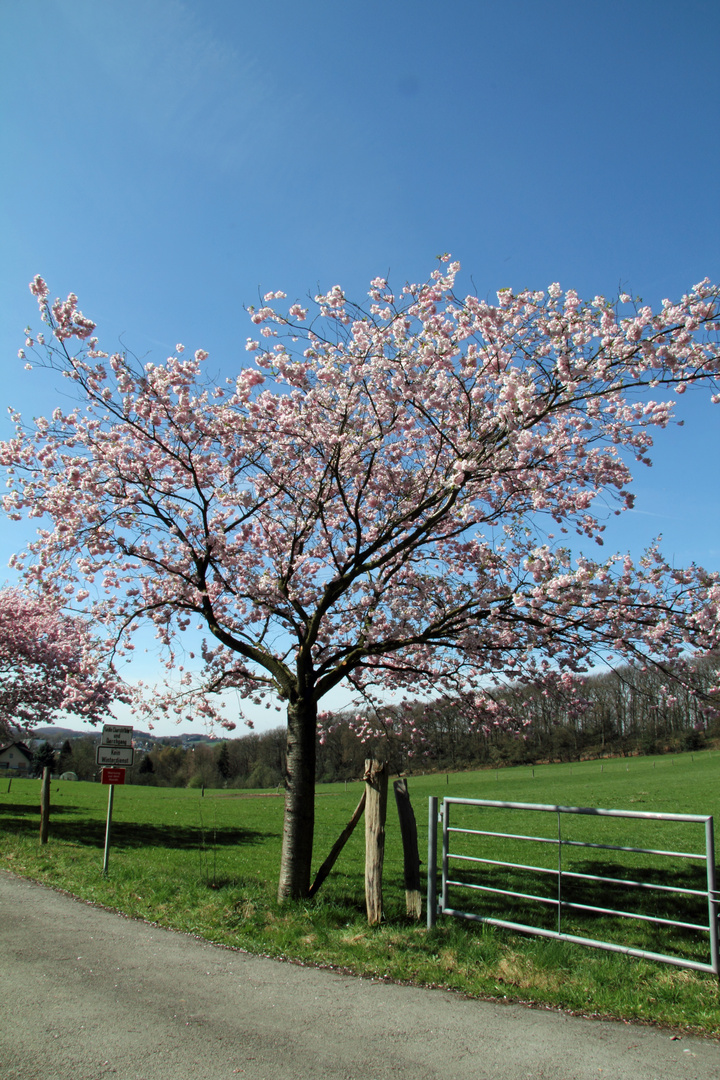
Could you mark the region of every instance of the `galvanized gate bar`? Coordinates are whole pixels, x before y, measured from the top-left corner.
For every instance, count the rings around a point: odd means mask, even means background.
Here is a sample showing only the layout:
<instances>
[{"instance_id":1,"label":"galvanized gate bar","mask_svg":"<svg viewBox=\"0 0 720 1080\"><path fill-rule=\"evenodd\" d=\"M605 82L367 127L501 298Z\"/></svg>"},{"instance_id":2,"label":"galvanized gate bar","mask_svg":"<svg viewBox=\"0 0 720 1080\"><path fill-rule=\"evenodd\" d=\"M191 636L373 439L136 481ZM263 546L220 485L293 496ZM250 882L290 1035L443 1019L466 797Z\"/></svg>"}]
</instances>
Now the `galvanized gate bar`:
<instances>
[{"instance_id":1,"label":"galvanized gate bar","mask_svg":"<svg viewBox=\"0 0 720 1080\"><path fill-rule=\"evenodd\" d=\"M705 823L708 819L708 815L697 815L643 811L630 811L600 808L590 808L574 807L551 804L540 804L516 802L474 799L465 799L458 797L444 797L443 804L458 804L538 811L542 812L563 813L578 815L603 816L633 819L663 820L668 821Z\"/></svg>"},{"instance_id":2,"label":"galvanized gate bar","mask_svg":"<svg viewBox=\"0 0 720 1080\"><path fill-rule=\"evenodd\" d=\"M690 923L653 916L568 901L564 901L560 898L544 897L526 893L451 879L447 885L499 895L513 896L522 899L530 900L551 905L558 905L564 908L588 911L654 923L674 926L708 932L708 925ZM519 864L498 863L494 865L511 866L533 870L541 869L533 867L523 867ZM543 869L542 872L558 874L555 870ZM594 880L612 881L617 879L595 878ZM702 892L698 895L705 896L706 892ZM461 857L453 855L453 859Z\"/></svg>"},{"instance_id":3,"label":"galvanized gate bar","mask_svg":"<svg viewBox=\"0 0 720 1080\"><path fill-rule=\"evenodd\" d=\"M712 816L570 807L542 804L466 799L451 797L443 799L439 819L442 824L442 886L440 902L432 898L433 924L435 912L488 923L509 929L604 949L696 970L720 975L720 948L718 926L720 899L716 886L713 823ZM710 964L561 932L562 909L584 911L709 933ZM704 854L563 840L561 830L562 814L701 824L705 826L706 849ZM563 869L562 850L563 846L607 850L706 861L707 891L575 872ZM674 893L684 896L708 897L708 924L704 925L562 900L563 877ZM558 930L556 931L462 911L449 906L449 890L453 886L557 906ZM480 808L511 809L554 813L557 817L558 836L554 838L454 827L450 827L450 809L453 804ZM449 833L456 833L556 844L558 849L557 869L451 853L449 849ZM557 875L557 899L456 880L449 877L450 858L530 872ZM430 832L435 838L438 819L436 799L432 799L430 814ZM432 873L434 891L436 856L431 859L429 840L428 884ZM428 885L428 925L431 926L431 893Z\"/></svg>"},{"instance_id":4,"label":"galvanized gate bar","mask_svg":"<svg viewBox=\"0 0 720 1080\"><path fill-rule=\"evenodd\" d=\"M544 897L512 890L503 889L491 886L485 886L449 879L447 883L450 886L462 887L472 890L486 892L495 895L513 896L521 899L525 899L553 906L557 906L560 902L556 897Z\"/></svg>"},{"instance_id":5,"label":"galvanized gate bar","mask_svg":"<svg viewBox=\"0 0 720 1080\"><path fill-rule=\"evenodd\" d=\"M715 878L716 872L714 854L714 838L713 817L708 817L705 824L706 838L706 849L708 853L707 870L709 929L711 954L715 973L720 975L720 947L718 931L718 925L720 909L719 897L716 891L716 882Z\"/></svg>"},{"instance_id":6,"label":"galvanized gate bar","mask_svg":"<svg viewBox=\"0 0 720 1080\"><path fill-rule=\"evenodd\" d=\"M603 881L624 886L629 886L643 889L669 892L684 895L707 897L708 889L699 890L676 886L668 886L657 883L639 882L633 880L603 876ZM452 858L456 860L466 861L475 863L521 869L539 873L552 874L559 873L556 869L529 864L511 863L498 860L453 853ZM596 876L567 870L562 873L565 878L571 878L583 880L598 880ZM500 834L511 837L513 834ZM596 845L581 845L579 846L596 846ZM450 832L456 831L450 828Z\"/></svg>"},{"instance_id":7,"label":"galvanized gate bar","mask_svg":"<svg viewBox=\"0 0 720 1080\"><path fill-rule=\"evenodd\" d=\"M665 850L601 844L580 841L562 840L562 844L566 846L578 846L602 850L622 851L626 852L668 856L679 858L704 860L706 856L701 853L689 853ZM487 830L478 830L456 827L451 827L448 832L503 838L520 839L533 842L557 844L558 840L554 837L538 837ZM702 817L700 821L706 821Z\"/></svg>"},{"instance_id":8,"label":"galvanized gate bar","mask_svg":"<svg viewBox=\"0 0 720 1080\"><path fill-rule=\"evenodd\" d=\"M447 907L442 913L473 921L484 922L502 928L587 946L664 963L684 968L718 975L718 970L711 965L616 944L563 933L559 934L555 931L528 927L524 925L500 919L490 919Z\"/></svg>"},{"instance_id":9,"label":"galvanized gate bar","mask_svg":"<svg viewBox=\"0 0 720 1080\"><path fill-rule=\"evenodd\" d=\"M435 924L437 912L437 804L437 797L429 797L428 845L427 876L427 898L426 909L427 929L431 929Z\"/></svg>"}]
</instances>

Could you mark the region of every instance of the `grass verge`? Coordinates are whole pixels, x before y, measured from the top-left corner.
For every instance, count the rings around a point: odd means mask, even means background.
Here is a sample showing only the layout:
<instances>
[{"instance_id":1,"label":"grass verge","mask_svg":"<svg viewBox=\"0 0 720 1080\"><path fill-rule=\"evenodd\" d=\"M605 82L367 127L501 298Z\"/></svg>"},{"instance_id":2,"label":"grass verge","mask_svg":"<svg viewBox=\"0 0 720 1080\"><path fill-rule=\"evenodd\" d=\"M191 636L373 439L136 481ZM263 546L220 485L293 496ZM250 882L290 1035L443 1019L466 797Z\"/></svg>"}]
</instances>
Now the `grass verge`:
<instances>
[{"instance_id":1,"label":"grass verge","mask_svg":"<svg viewBox=\"0 0 720 1080\"><path fill-rule=\"evenodd\" d=\"M401 849L396 814L389 807L385 867L385 922L368 928L364 912L363 877L364 839L360 825L316 900L278 906L275 896L282 827L282 799L273 793L207 792L127 786L116 790L113 837L108 878L101 874L107 792L100 784L53 782L50 844L39 846L39 781L13 781L9 792L6 779L0 779L1 866L21 875L135 917L258 954L344 969L361 975L460 991L468 995L532 1003L592 1015L655 1023L720 1037L720 992L714 976L550 940L505 932L487 925L443 919L430 932L405 917ZM672 758L647 758L409 778L409 785L418 822L422 855L427 836L427 796L431 794L517 801L720 815L720 754L709 752ZM359 785L320 785L317 798L316 860L321 862L357 803ZM688 931L678 947L691 953L700 948L697 933ZM623 869L636 875L644 868L630 863ZM658 951L673 951L660 939ZM517 857L506 845L505 856Z\"/></svg>"}]
</instances>

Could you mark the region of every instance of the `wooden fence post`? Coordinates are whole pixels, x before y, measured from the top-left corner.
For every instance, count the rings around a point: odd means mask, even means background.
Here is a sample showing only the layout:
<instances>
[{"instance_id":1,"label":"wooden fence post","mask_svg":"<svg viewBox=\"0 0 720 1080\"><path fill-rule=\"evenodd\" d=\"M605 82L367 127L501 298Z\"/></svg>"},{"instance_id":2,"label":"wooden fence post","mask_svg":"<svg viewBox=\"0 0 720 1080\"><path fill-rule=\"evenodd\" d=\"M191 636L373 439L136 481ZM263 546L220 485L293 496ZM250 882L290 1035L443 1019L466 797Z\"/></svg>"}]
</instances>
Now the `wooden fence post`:
<instances>
[{"instance_id":1,"label":"wooden fence post","mask_svg":"<svg viewBox=\"0 0 720 1080\"><path fill-rule=\"evenodd\" d=\"M416 820L410 800L406 778L402 778L394 782L394 790L399 817L404 859L404 879L406 898L406 913L413 918L419 920L422 913L422 904L420 886L420 863Z\"/></svg>"},{"instance_id":2,"label":"wooden fence post","mask_svg":"<svg viewBox=\"0 0 720 1080\"><path fill-rule=\"evenodd\" d=\"M314 897L324 882L362 815L366 800L366 794L364 790L361 798L350 820L341 833L338 839L333 846L327 858L319 869L308 894L308 898Z\"/></svg>"},{"instance_id":3,"label":"wooden fence post","mask_svg":"<svg viewBox=\"0 0 720 1080\"><path fill-rule=\"evenodd\" d=\"M43 769L41 789L40 824L40 843L45 845L48 841L49 822L50 812L50 797L51 775L50 768L46 766Z\"/></svg>"},{"instance_id":4,"label":"wooden fence post","mask_svg":"<svg viewBox=\"0 0 720 1080\"><path fill-rule=\"evenodd\" d=\"M388 779L386 763L371 759L366 759L365 764L366 798L365 814L366 834L365 888L368 921L370 925L379 923L382 918L382 872L383 868Z\"/></svg>"}]
</instances>

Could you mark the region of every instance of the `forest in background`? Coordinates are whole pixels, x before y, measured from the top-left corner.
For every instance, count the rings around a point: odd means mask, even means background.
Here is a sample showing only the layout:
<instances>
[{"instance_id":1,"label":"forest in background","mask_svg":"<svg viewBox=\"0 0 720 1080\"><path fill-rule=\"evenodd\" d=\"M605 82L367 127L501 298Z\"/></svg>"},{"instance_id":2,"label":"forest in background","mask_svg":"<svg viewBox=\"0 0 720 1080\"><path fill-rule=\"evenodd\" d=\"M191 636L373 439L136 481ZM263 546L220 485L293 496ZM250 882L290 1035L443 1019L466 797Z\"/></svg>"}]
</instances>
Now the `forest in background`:
<instances>
[{"instance_id":1,"label":"forest in background","mask_svg":"<svg viewBox=\"0 0 720 1080\"><path fill-rule=\"evenodd\" d=\"M407 774L619 756L700 750L720 736L720 720L707 706L720 667L720 657L712 656L693 664L692 688L668 685L668 677L660 671L628 668L595 675L582 680L581 691L570 696L539 691L532 687L513 687L504 692L503 701L526 721L521 731L478 728L459 705L449 700L429 711L417 705L426 740L423 746L410 751L401 735L393 733L393 710L389 706L385 718L390 733L381 739L361 740L344 714L336 716L330 730L318 738L316 778L321 783L360 779L366 758L377 752L388 760L392 773ZM284 776L286 735L284 726L265 732L183 746L175 740L159 741L150 751L136 753L135 767L127 772L127 783L172 787L269 788L280 784ZM54 772L74 771L80 779L92 780L97 774L95 759L97 738L83 737L66 741L55 751ZM42 743L35 753L47 763L48 749Z\"/></svg>"}]
</instances>

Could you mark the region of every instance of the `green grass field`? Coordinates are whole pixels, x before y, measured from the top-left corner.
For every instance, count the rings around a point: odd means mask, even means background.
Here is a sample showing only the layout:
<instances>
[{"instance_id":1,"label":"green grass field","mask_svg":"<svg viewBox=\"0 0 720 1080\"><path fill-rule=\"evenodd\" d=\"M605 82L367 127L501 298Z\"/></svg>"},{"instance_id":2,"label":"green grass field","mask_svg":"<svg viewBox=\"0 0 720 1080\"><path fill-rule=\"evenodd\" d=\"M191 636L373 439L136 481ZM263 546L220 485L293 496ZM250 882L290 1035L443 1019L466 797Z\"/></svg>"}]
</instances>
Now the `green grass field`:
<instances>
[{"instance_id":1,"label":"green grass field","mask_svg":"<svg viewBox=\"0 0 720 1080\"><path fill-rule=\"evenodd\" d=\"M371 976L456 989L470 995L547 1004L587 1014L650 1021L720 1036L720 993L715 976L443 917L431 932L405 917L399 826L390 793L385 870L385 922L368 928L364 912L364 834L360 824L315 901L278 906L275 897L282 829L282 798L274 792L205 791L127 786L116 788L109 875L101 876L108 788L89 783L53 781L50 843L39 846L39 781L0 778L2 867L137 918L198 935L219 944L307 963L330 965ZM567 805L714 815L720 831L720 752L623 759L408 778L424 863L427 847L428 795ZM707 962L707 935L573 913L564 929L594 937L609 937L665 953L679 952ZM674 825L655 825L639 834L636 823L604 819L563 819L563 836L655 848L703 851L701 829L681 837ZM563 868L650 879L658 864L669 881L691 882L695 864L680 869L654 857L563 850ZM361 784L318 786L315 852L319 866L358 802ZM558 864L556 846L490 840L482 854L537 866ZM554 835L555 815L534 815L533 822L488 814L475 828ZM538 874L531 883L514 871L476 869L494 888L512 882L523 891L539 893ZM642 900L650 914L675 914L673 899L652 893ZM451 898L458 908L474 903L486 914L492 913L482 894L459 893ZM524 906L503 901L494 913L529 922ZM540 907L532 916L553 924L556 909ZM707 921L707 906L699 912L698 922ZM592 896L606 907L607 895Z\"/></svg>"}]
</instances>

